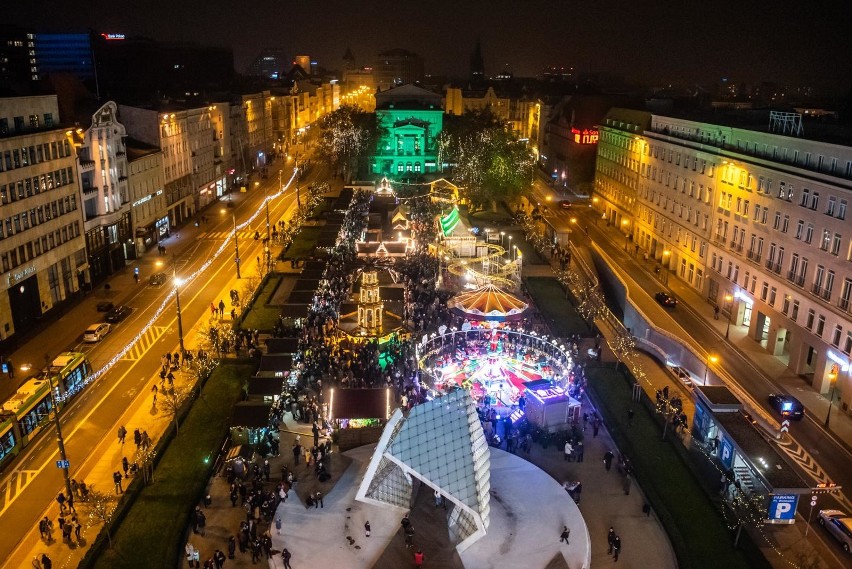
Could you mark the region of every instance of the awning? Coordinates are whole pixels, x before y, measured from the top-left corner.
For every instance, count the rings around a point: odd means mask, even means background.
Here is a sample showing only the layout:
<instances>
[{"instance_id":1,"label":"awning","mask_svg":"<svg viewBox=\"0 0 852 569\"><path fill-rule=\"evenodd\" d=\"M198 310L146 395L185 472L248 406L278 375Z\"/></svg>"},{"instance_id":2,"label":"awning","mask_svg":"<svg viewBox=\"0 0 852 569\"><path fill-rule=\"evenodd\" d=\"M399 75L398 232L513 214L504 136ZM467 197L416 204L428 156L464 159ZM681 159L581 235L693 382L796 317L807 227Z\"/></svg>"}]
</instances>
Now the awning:
<instances>
[{"instance_id":1,"label":"awning","mask_svg":"<svg viewBox=\"0 0 852 569\"><path fill-rule=\"evenodd\" d=\"M271 355L274 354L294 354L298 349L298 338L290 337L284 338L270 338L266 339L267 353Z\"/></svg>"},{"instance_id":2,"label":"awning","mask_svg":"<svg viewBox=\"0 0 852 569\"><path fill-rule=\"evenodd\" d=\"M268 355L270 354L261 356L260 366L259 367L258 372L286 372L291 370L292 366L292 356L279 354L275 355Z\"/></svg>"},{"instance_id":3,"label":"awning","mask_svg":"<svg viewBox=\"0 0 852 569\"><path fill-rule=\"evenodd\" d=\"M330 391L325 398L331 405L330 411L332 419L388 419L388 413L389 395L387 389L348 389L338 388Z\"/></svg>"},{"instance_id":4,"label":"awning","mask_svg":"<svg viewBox=\"0 0 852 569\"><path fill-rule=\"evenodd\" d=\"M256 376L249 379L247 392L249 396L268 396L279 395L282 393L283 385L283 377L260 377Z\"/></svg>"},{"instance_id":5,"label":"awning","mask_svg":"<svg viewBox=\"0 0 852 569\"><path fill-rule=\"evenodd\" d=\"M268 427L271 408L271 403L251 401L244 401L236 404L233 410L230 423L231 427L258 428Z\"/></svg>"}]
</instances>

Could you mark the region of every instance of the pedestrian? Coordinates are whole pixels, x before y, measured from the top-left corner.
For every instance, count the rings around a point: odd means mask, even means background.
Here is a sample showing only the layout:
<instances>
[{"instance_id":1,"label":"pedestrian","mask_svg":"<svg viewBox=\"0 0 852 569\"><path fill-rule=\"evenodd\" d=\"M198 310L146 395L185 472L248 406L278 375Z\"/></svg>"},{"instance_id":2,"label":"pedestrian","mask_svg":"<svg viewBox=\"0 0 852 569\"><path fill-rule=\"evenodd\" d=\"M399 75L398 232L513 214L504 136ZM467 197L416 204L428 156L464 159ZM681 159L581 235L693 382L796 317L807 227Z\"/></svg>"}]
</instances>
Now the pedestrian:
<instances>
[{"instance_id":1,"label":"pedestrian","mask_svg":"<svg viewBox=\"0 0 852 569\"><path fill-rule=\"evenodd\" d=\"M443 500L440 491L436 489L434 492L434 496L435 506L436 508L441 506Z\"/></svg>"},{"instance_id":2,"label":"pedestrian","mask_svg":"<svg viewBox=\"0 0 852 569\"><path fill-rule=\"evenodd\" d=\"M719 318L720 309L718 305L714 307L714 320L718 320Z\"/></svg>"},{"instance_id":3,"label":"pedestrian","mask_svg":"<svg viewBox=\"0 0 852 569\"><path fill-rule=\"evenodd\" d=\"M567 544L569 543L569 539L570 531L567 527L568 526L563 526L563 529L560 536L560 542L564 542Z\"/></svg>"},{"instance_id":4,"label":"pedestrian","mask_svg":"<svg viewBox=\"0 0 852 569\"><path fill-rule=\"evenodd\" d=\"M598 420L594 420L592 424L593 432L593 438L597 437L599 432L600 424Z\"/></svg>"},{"instance_id":5,"label":"pedestrian","mask_svg":"<svg viewBox=\"0 0 852 569\"><path fill-rule=\"evenodd\" d=\"M122 458L122 466L124 473L124 478L128 478L128 472L130 467L129 462L126 456Z\"/></svg>"},{"instance_id":6,"label":"pedestrian","mask_svg":"<svg viewBox=\"0 0 852 569\"><path fill-rule=\"evenodd\" d=\"M214 316L215 316L217 310L216 307L212 301L211 300L210 307L211 317Z\"/></svg>"},{"instance_id":7,"label":"pedestrian","mask_svg":"<svg viewBox=\"0 0 852 569\"><path fill-rule=\"evenodd\" d=\"M73 528L75 535L76 540L79 542L81 538L81 531L82 525L75 514L72 518L72 522Z\"/></svg>"},{"instance_id":8,"label":"pedestrian","mask_svg":"<svg viewBox=\"0 0 852 569\"><path fill-rule=\"evenodd\" d=\"M156 405L158 391L158 387L156 384L152 385L151 391L153 394L153 404Z\"/></svg>"},{"instance_id":9,"label":"pedestrian","mask_svg":"<svg viewBox=\"0 0 852 569\"><path fill-rule=\"evenodd\" d=\"M366 521L364 525L365 531L365 535L368 539L369 538L371 533L371 529L370 522L368 521Z\"/></svg>"},{"instance_id":10,"label":"pedestrian","mask_svg":"<svg viewBox=\"0 0 852 569\"><path fill-rule=\"evenodd\" d=\"M612 450L607 450L607 451L604 456L603 460L607 471L610 471L612 462L614 455L611 451Z\"/></svg>"},{"instance_id":11,"label":"pedestrian","mask_svg":"<svg viewBox=\"0 0 852 569\"><path fill-rule=\"evenodd\" d=\"M632 482L631 477L629 473L626 473L624 477L623 484L624 493L625 495L629 495L630 494L631 484Z\"/></svg>"},{"instance_id":12,"label":"pedestrian","mask_svg":"<svg viewBox=\"0 0 852 569\"><path fill-rule=\"evenodd\" d=\"M571 441L566 441L564 448L564 460L568 462L571 458L574 449L570 442Z\"/></svg>"},{"instance_id":13,"label":"pedestrian","mask_svg":"<svg viewBox=\"0 0 852 569\"><path fill-rule=\"evenodd\" d=\"M195 552L195 548L192 544L188 542L185 546L185 552L189 567L196 567L194 557Z\"/></svg>"},{"instance_id":14,"label":"pedestrian","mask_svg":"<svg viewBox=\"0 0 852 569\"><path fill-rule=\"evenodd\" d=\"M422 567L424 560L424 555L421 550L418 550L414 555L415 568L416 567Z\"/></svg>"},{"instance_id":15,"label":"pedestrian","mask_svg":"<svg viewBox=\"0 0 852 569\"><path fill-rule=\"evenodd\" d=\"M230 311L231 321L236 320L237 315L236 308L232 308L231 313Z\"/></svg>"},{"instance_id":16,"label":"pedestrian","mask_svg":"<svg viewBox=\"0 0 852 569\"><path fill-rule=\"evenodd\" d=\"M634 412L633 408L629 408L627 413L628 419L628 425L632 427L632 423L635 412Z\"/></svg>"},{"instance_id":17,"label":"pedestrian","mask_svg":"<svg viewBox=\"0 0 852 569\"><path fill-rule=\"evenodd\" d=\"M275 525L277 532L278 535L282 535L281 534L282 521L280 516L277 516L275 520Z\"/></svg>"},{"instance_id":18,"label":"pedestrian","mask_svg":"<svg viewBox=\"0 0 852 569\"><path fill-rule=\"evenodd\" d=\"M56 498L56 500L58 503L60 507L60 513L64 513L67 507L66 504L66 498L63 492L59 492L59 493Z\"/></svg>"},{"instance_id":19,"label":"pedestrian","mask_svg":"<svg viewBox=\"0 0 852 569\"><path fill-rule=\"evenodd\" d=\"M222 318L224 314L225 304L223 301L224 300L220 300L218 307L219 307L219 312L220 318Z\"/></svg>"},{"instance_id":20,"label":"pedestrian","mask_svg":"<svg viewBox=\"0 0 852 569\"><path fill-rule=\"evenodd\" d=\"M228 559L235 559L236 541L235 536L231 535L228 541Z\"/></svg>"},{"instance_id":21,"label":"pedestrian","mask_svg":"<svg viewBox=\"0 0 852 569\"><path fill-rule=\"evenodd\" d=\"M224 565L226 559L225 555L222 551L217 549L214 553L214 557L213 558L217 569L222 569Z\"/></svg>"},{"instance_id":22,"label":"pedestrian","mask_svg":"<svg viewBox=\"0 0 852 569\"><path fill-rule=\"evenodd\" d=\"M117 433L118 435L118 439L119 443L123 445L125 443L125 439L127 432L127 431L124 425L121 425L118 429Z\"/></svg>"},{"instance_id":23,"label":"pedestrian","mask_svg":"<svg viewBox=\"0 0 852 569\"><path fill-rule=\"evenodd\" d=\"M621 548L621 539L617 534L614 538L612 547L613 553L614 561L617 562L620 554Z\"/></svg>"},{"instance_id":24,"label":"pedestrian","mask_svg":"<svg viewBox=\"0 0 852 569\"><path fill-rule=\"evenodd\" d=\"M290 552L289 552L287 548L284 548L282 552L282 558L284 565L284 569L292 569L290 563L291 557L292 557Z\"/></svg>"},{"instance_id":25,"label":"pedestrian","mask_svg":"<svg viewBox=\"0 0 852 569\"><path fill-rule=\"evenodd\" d=\"M81 498L79 485L75 479L71 479L70 481L70 485L72 493L72 495L78 498Z\"/></svg>"},{"instance_id":26,"label":"pedestrian","mask_svg":"<svg viewBox=\"0 0 852 569\"><path fill-rule=\"evenodd\" d=\"M41 565L42 569L52 569L52 560L46 555L48 554L42 554L41 557Z\"/></svg>"},{"instance_id":27,"label":"pedestrian","mask_svg":"<svg viewBox=\"0 0 852 569\"><path fill-rule=\"evenodd\" d=\"M294 465L298 466L300 457L301 455L301 446L298 441L298 437L297 436L297 441L295 445L293 447L292 451L294 459Z\"/></svg>"},{"instance_id":28,"label":"pedestrian","mask_svg":"<svg viewBox=\"0 0 852 569\"><path fill-rule=\"evenodd\" d=\"M323 500L323 496L321 492L317 491L315 495L315 503L318 505L314 507L324 508Z\"/></svg>"}]
</instances>

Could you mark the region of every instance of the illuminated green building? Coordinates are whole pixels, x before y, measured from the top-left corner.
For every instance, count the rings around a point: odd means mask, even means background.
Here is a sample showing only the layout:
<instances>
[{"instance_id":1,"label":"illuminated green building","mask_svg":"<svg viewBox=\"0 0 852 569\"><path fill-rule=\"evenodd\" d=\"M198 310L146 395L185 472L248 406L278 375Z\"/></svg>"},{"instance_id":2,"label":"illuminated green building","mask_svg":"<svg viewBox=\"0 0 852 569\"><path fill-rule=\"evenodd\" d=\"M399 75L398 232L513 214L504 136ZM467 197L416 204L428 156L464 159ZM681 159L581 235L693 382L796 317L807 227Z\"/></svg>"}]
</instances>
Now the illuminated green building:
<instances>
[{"instance_id":1,"label":"illuminated green building","mask_svg":"<svg viewBox=\"0 0 852 569\"><path fill-rule=\"evenodd\" d=\"M440 171L440 166L437 162L437 136L441 132L443 113L441 96L425 89L412 85L403 85L375 94L377 122L386 130L386 136L380 140L373 162L373 173L395 178L409 178Z\"/></svg>"}]
</instances>

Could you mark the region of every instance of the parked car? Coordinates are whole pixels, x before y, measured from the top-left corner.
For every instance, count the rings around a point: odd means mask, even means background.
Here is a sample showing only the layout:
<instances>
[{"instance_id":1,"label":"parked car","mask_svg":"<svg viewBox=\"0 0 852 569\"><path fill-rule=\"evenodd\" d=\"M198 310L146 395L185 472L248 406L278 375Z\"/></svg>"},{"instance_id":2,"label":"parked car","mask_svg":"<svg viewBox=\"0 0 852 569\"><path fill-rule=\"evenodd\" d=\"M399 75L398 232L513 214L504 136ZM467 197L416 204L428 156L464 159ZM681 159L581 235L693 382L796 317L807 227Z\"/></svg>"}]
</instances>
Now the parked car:
<instances>
[{"instance_id":1,"label":"parked car","mask_svg":"<svg viewBox=\"0 0 852 569\"><path fill-rule=\"evenodd\" d=\"M106 301L102 301L98 303L96 307L99 312L108 312L113 309L114 305L112 302Z\"/></svg>"},{"instance_id":2,"label":"parked car","mask_svg":"<svg viewBox=\"0 0 852 569\"><path fill-rule=\"evenodd\" d=\"M131 307L121 305L114 308L108 312L105 318L106 322L112 323L116 323L120 322L126 318L132 311Z\"/></svg>"},{"instance_id":3,"label":"parked car","mask_svg":"<svg viewBox=\"0 0 852 569\"><path fill-rule=\"evenodd\" d=\"M110 332L111 326L109 323L96 323L98 324L93 324L87 328L83 335L83 342L97 342L99 341Z\"/></svg>"},{"instance_id":4,"label":"parked car","mask_svg":"<svg viewBox=\"0 0 852 569\"><path fill-rule=\"evenodd\" d=\"M838 510L829 509L825 510L820 510L818 516L818 521L820 525L827 529L828 532L840 542L841 546L846 553L852 552L852 518L845 513Z\"/></svg>"},{"instance_id":5,"label":"parked car","mask_svg":"<svg viewBox=\"0 0 852 569\"><path fill-rule=\"evenodd\" d=\"M801 420L804 416L804 406L799 400L792 396L784 394L770 394L768 400L773 409L786 419L797 420Z\"/></svg>"},{"instance_id":6,"label":"parked car","mask_svg":"<svg viewBox=\"0 0 852 569\"><path fill-rule=\"evenodd\" d=\"M166 281L167 277L165 273L153 273L149 279L149 284L152 286L159 286L163 285Z\"/></svg>"},{"instance_id":7,"label":"parked car","mask_svg":"<svg viewBox=\"0 0 852 569\"><path fill-rule=\"evenodd\" d=\"M666 308L675 308L678 302L676 298L670 294L665 292L659 292L654 295L655 300L662 306Z\"/></svg>"},{"instance_id":8,"label":"parked car","mask_svg":"<svg viewBox=\"0 0 852 569\"><path fill-rule=\"evenodd\" d=\"M572 207L572 203L570 201L566 200L562 200L560 201L559 202L559 206L564 209L569 209Z\"/></svg>"}]
</instances>

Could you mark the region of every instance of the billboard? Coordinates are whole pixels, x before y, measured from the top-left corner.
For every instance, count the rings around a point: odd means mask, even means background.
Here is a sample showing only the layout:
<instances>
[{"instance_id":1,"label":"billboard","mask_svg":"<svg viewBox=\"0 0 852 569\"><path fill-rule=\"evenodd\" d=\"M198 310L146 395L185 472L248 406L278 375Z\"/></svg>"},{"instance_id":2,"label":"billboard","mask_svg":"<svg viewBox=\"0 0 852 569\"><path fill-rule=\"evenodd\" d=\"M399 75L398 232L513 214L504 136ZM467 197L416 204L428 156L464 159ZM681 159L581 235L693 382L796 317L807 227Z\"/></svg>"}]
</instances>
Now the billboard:
<instances>
[{"instance_id":1,"label":"billboard","mask_svg":"<svg viewBox=\"0 0 852 569\"><path fill-rule=\"evenodd\" d=\"M795 517L798 499L798 494L781 494L779 495L770 495L770 500L767 515L766 523L777 524L791 524L795 522Z\"/></svg>"}]
</instances>

